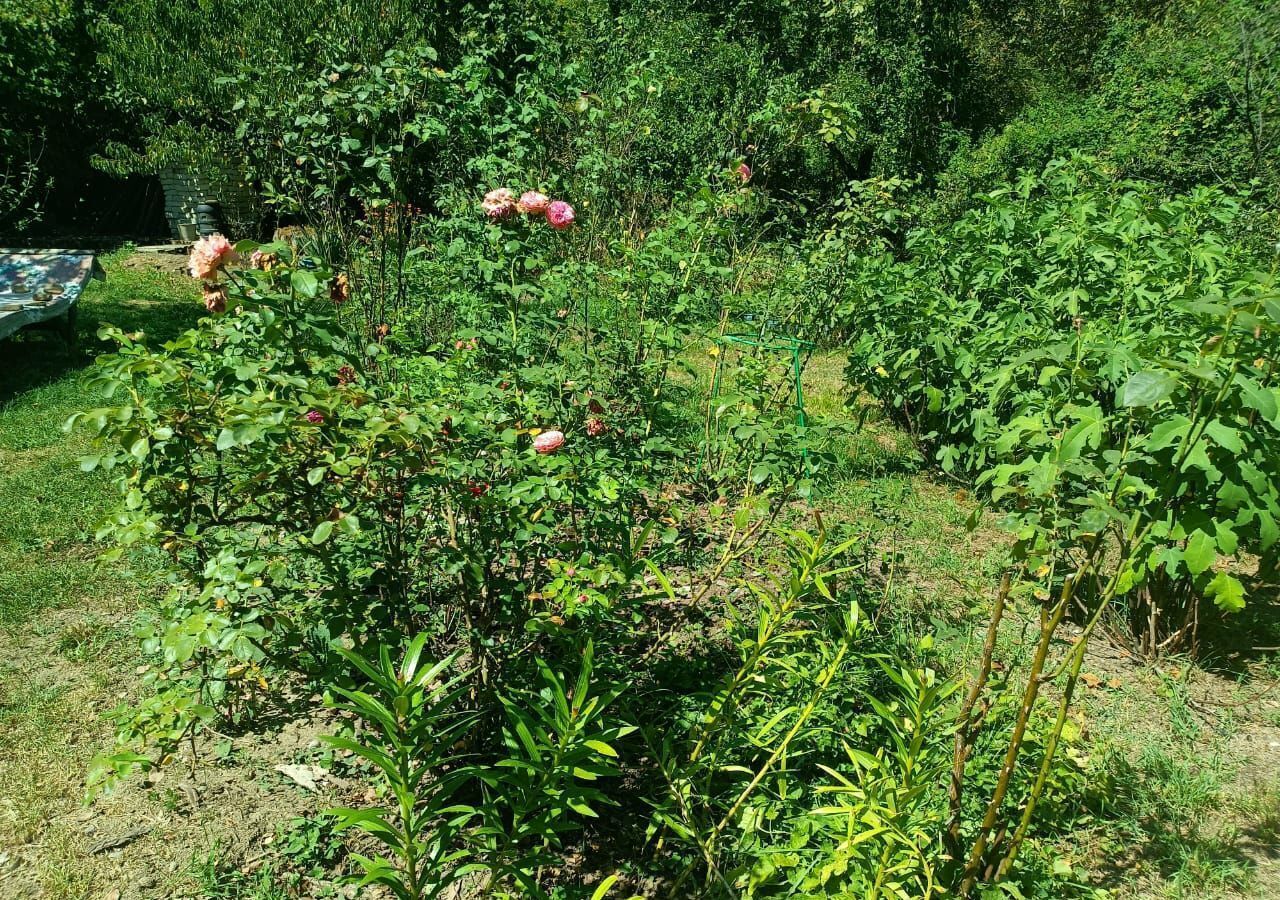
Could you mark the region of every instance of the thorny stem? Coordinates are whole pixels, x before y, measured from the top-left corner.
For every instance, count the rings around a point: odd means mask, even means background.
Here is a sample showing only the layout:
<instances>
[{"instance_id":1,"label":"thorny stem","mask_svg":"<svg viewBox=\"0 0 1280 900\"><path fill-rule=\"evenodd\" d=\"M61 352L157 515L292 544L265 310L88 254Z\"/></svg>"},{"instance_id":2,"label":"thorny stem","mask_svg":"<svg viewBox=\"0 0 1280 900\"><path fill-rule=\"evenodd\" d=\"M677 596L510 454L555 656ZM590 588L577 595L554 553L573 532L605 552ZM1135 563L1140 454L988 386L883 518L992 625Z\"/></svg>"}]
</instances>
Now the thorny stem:
<instances>
[{"instance_id":1,"label":"thorny stem","mask_svg":"<svg viewBox=\"0 0 1280 900\"><path fill-rule=\"evenodd\" d=\"M996 641L1011 585L1011 575L1007 571L1003 577L984 641L979 669L962 704L956 720L951 781L949 790L950 818L945 839L948 852L953 859L959 859L960 853L961 803L966 763L972 750L973 728L973 710L989 678Z\"/></svg>"},{"instance_id":2,"label":"thorny stem","mask_svg":"<svg viewBox=\"0 0 1280 900\"><path fill-rule=\"evenodd\" d=\"M1041 684L1040 674L1043 670L1053 637L1066 612L1075 584L1079 577L1079 573L1065 581L1059 601L1051 610L1041 612L1041 632L1032 661L1022 701L994 792L987 806L981 826L967 860L958 896L965 897L973 888L992 833L995 829L1023 741L1028 721L1036 702Z\"/></svg>"}]
</instances>

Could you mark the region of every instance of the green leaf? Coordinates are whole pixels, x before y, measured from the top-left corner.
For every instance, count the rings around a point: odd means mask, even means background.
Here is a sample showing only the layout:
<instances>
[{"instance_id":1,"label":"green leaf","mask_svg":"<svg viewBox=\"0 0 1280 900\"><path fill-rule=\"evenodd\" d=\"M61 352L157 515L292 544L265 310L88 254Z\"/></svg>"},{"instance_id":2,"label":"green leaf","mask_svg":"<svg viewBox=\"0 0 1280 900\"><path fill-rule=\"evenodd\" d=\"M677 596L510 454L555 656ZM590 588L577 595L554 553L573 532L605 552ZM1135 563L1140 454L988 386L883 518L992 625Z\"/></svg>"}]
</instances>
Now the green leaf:
<instances>
[{"instance_id":1,"label":"green leaf","mask_svg":"<svg viewBox=\"0 0 1280 900\"><path fill-rule=\"evenodd\" d=\"M1151 451L1157 451L1177 444L1190 427L1190 420L1182 415L1174 415L1158 423L1152 430L1147 449Z\"/></svg>"},{"instance_id":2,"label":"green leaf","mask_svg":"<svg viewBox=\"0 0 1280 900\"><path fill-rule=\"evenodd\" d=\"M1238 538L1229 521L1215 521L1215 540L1221 552L1227 554L1234 554L1238 548Z\"/></svg>"},{"instance_id":3,"label":"green leaf","mask_svg":"<svg viewBox=\"0 0 1280 900\"><path fill-rule=\"evenodd\" d=\"M1065 463L1080 456L1086 447L1096 447L1102 434L1102 423L1100 418L1083 418L1064 433L1060 446L1057 459L1059 463Z\"/></svg>"},{"instance_id":4,"label":"green leaf","mask_svg":"<svg viewBox=\"0 0 1280 900\"><path fill-rule=\"evenodd\" d=\"M513 717L516 734L530 756L535 761L541 763L542 759L538 744L535 740L530 730L523 719L518 717Z\"/></svg>"},{"instance_id":5,"label":"green leaf","mask_svg":"<svg viewBox=\"0 0 1280 900\"><path fill-rule=\"evenodd\" d=\"M294 270L290 276L290 282L294 291L308 298L314 298L317 294L319 282L315 274L306 270Z\"/></svg>"},{"instance_id":6,"label":"green leaf","mask_svg":"<svg viewBox=\"0 0 1280 900\"><path fill-rule=\"evenodd\" d=\"M1205 431L1217 444L1232 453L1238 453L1242 451L1244 446L1237 430L1216 419L1206 425Z\"/></svg>"},{"instance_id":7,"label":"green leaf","mask_svg":"<svg viewBox=\"0 0 1280 900\"><path fill-rule=\"evenodd\" d=\"M1240 386L1242 402L1250 408L1255 410L1267 421L1275 420L1278 410L1274 393L1269 389L1261 387L1258 383L1243 373L1238 373L1235 378L1236 383Z\"/></svg>"},{"instance_id":8,"label":"green leaf","mask_svg":"<svg viewBox=\"0 0 1280 900\"><path fill-rule=\"evenodd\" d=\"M1184 555L1184 560L1191 575L1198 575L1207 570L1213 563L1217 556L1217 549L1215 539L1202 530L1196 529L1188 540Z\"/></svg>"},{"instance_id":9,"label":"green leaf","mask_svg":"<svg viewBox=\"0 0 1280 900\"><path fill-rule=\"evenodd\" d=\"M329 538L334 528L334 523L328 520L324 520L317 525L311 537L312 544L321 544Z\"/></svg>"},{"instance_id":10,"label":"green leaf","mask_svg":"<svg viewBox=\"0 0 1280 900\"><path fill-rule=\"evenodd\" d=\"M1268 510L1263 509L1258 511L1260 546L1264 552L1280 540L1280 525L1277 524L1276 519Z\"/></svg>"},{"instance_id":11,"label":"green leaf","mask_svg":"<svg viewBox=\"0 0 1280 900\"><path fill-rule=\"evenodd\" d=\"M1120 390L1119 401L1122 406L1131 408L1152 406L1167 398L1176 387L1177 382L1169 373L1161 370L1149 370L1133 373Z\"/></svg>"},{"instance_id":12,"label":"green leaf","mask_svg":"<svg viewBox=\"0 0 1280 900\"><path fill-rule=\"evenodd\" d=\"M592 894L590 900L603 900L619 877L616 873L607 877L600 883Z\"/></svg>"},{"instance_id":13,"label":"green leaf","mask_svg":"<svg viewBox=\"0 0 1280 900\"><path fill-rule=\"evenodd\" d=\"M1209 584L1205 591L1206 595L1212 598L1216 606L1225 612L1237 612L1243 609L1245 605L1245 588L1237 578L1221 571Z\"/></svg>"},{"instance_id":14,"label":"green leaf","mask_svg":"<svg viewBox=\"0 0 1280 900\"><path fill-rule=\"evenodd\" d=\"M581 815L594 818L598 818L598 814L586 803L579 799L569 799L566 804L573 810Z\"/></svg>"},{"instance_id":15,"label":"green leaf","mask_svg":"<svg viewBox=\"0 0 1280 900\"><path fill-rule=\"evenodd\" d=\"M647 558L642 561L646 567L658 582L668 599L674 602L676 598L674 590L670 582L653 561Z\"/></svg>"},{"instance_id":16,"label":"green leaf","mask_svg":"<svg viewBox=\"0 0 1280 900\"><path fill-rule=\"evenodd\" d=\"M1211 484L1216 484L1223 474L1213 464L1208 455L1204 441L1196 441L1188 453L1182 467L1183 472L1192 469L1198 469L1204 473L1205 477Z\"/></svg>"}]
</instances>

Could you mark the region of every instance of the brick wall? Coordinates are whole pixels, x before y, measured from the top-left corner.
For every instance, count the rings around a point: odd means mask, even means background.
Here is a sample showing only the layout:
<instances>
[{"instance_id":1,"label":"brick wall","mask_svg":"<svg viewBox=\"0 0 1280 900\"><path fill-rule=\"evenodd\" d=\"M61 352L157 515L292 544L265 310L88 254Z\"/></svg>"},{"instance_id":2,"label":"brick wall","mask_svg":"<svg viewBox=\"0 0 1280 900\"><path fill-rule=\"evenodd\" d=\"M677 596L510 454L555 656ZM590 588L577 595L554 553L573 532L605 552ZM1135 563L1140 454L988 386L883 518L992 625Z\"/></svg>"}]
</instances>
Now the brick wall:
<instances>
[{"instance_id":1,"label":"brick wall","mask_svg":"<svg viewBox=\"0 0 1280 900\"><path fill-rule=\"evenodd\" d=\"M229 165L219 168L203 169L199 174L172 168L162 170L158 173L164 195L164 211L172 236L178 237L178 223L192 223L196 221L195 206L210 200L219 202L232 239L249 238L258 214L258 199L243 175Z\"/></svg>"}]
</instances>

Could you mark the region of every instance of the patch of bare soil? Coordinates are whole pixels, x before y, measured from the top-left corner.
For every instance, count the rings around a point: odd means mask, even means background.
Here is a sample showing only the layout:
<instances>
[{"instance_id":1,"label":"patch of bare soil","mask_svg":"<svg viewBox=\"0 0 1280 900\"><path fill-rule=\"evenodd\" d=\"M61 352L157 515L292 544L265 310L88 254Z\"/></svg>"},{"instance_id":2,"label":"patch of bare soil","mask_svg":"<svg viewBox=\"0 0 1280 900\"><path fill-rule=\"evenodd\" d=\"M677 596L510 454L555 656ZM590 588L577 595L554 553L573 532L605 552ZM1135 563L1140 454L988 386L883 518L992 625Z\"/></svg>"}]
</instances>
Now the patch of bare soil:
<instances>
[{"instance_id":1,"label":"patch of bare soil","mask_svg":"<svg viewBox=\"0 0 1280 900\"><path fill-rule=\"evenodd\" d=\"M340 786L329 781L323 768L313 765L318 735L327 728L320 715L284 725L278 732L252 735L233 741L229 761L215 764L216 748L209 741L196 748L203 761L191 768L190 749L164 769L84 808L69 810L52 823L74 837L71 850L82 862L91 859L99 882L121 890L121 899L194 896L188 870L192 859L215 852L220 863L247 872L273 856L272 846L281 827L297 816L311 815L338 801L335 795Z\"/></svg>"},{"instance_id":2,"label":"patch of bare soil","mask_svg":"<svg viewBox=\"0 0 1280 900\"><path fill-rule=\"evenodd\" d=\"M136 779L87 805L83 802L84 776L93 756L110 748L113 727L101 714L137 691L137 655L126 624L104 648L92 644L105 622L128 623L134 610L70 609L47 614L38 627L0 636L0 771L0 898L113 898L119 900L201 897L192 864L215 855L221 865L250 872L274 858L277 835L291 820L352 799L357 787L332 777L320 767L322 748L317 736L331 729L330 714L309 703L312 712L249 735L211 738L196 745L197 764L192 768L190 747L162 770ZM84 637L87 651L68 657L68 646ZM320 896L320 886L312 884L299 896Z\"/></svg>"},{"instance_id":3,"label":"patch of bare soil","mask_svg":"<svg viewBox=\"0 0 1280 900\"><path fill-rule=\"evenodd\" d=\"M1138 758L1144 748L1157 748L1185 767L1186 777L1205 775L1217 786L1214 802L1194 815L1195 821L1172 824L1196 838L1187 847L1203 846L1207 860L1216 856L1244 874L1244 890L1207 881L1188 894L1184 888L1177 896L1280 900L1280 681L1263 658L1245 671L1218 671L1176 657L1148 664L1100 637L1091 642L1079 684L1088 731ZM1110 859L1103 868L1122 872L1129 868L1131 877L1119 896L1141 898L1169 897L1170 884L1152 865L1150 846L1130 846L1124 860Z\"/></svg>"},{"instance_id":4,"label":"patch of bare soil","mask_svg":"<svg viewBox=\"0 0 1280 900\"><path fill-rule=\"evenodd\" d=\"M188 254L185 247L174 250L151 250L134 252L117 263L121 268L144 271L158 271L176 275L187 275Z\"/></svg>"}]
</instances>

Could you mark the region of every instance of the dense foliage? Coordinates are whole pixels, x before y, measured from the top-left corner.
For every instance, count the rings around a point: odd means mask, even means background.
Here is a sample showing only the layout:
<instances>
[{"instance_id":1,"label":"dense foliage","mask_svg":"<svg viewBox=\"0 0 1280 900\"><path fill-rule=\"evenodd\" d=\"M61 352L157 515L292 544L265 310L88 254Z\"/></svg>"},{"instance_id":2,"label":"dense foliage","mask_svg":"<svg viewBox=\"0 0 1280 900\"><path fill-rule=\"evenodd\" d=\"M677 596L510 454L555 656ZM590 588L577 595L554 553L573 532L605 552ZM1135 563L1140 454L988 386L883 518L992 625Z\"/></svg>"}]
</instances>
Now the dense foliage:
<instances>
[{"instance_id":1,"label":"dense foliage","mask_svg":"<svg viewBox=\"0 0 1280 900\"><path fill-rule=\"evenodd\" d=\"M196 244L190 262L208 316L168 343L110 328L92 382L105 399L72 419L99 439L83 466L115 474L123 504L101 533L119 555L144 547L164 557L170 590L139 628L151 694L111 713L119 744L93 766L94 791L184 755L194 766L215 732L252 728L303 698L324 696L335 768L374 788L325 816L347 838L340 871L404 898L451 896L899 897L1088 895L1051 852L1094 795L1069 717L1088 642L1102 633L1146 656L1196 648L1200 621L1265 601L1249 584L1277 562L1280 510L1275 193L1276 12L1261 4L858 2L443 4L322 0L284 15L264 4L88 0L36 17L3 9L0 84L19 99L0 126L0 216L26 223L50 170L32 148L52 134L51 111L90 112L78 151L114 173L232 165L251 178L266 215ZM804 409L804 369L814 348L847 350L850 409L894 417L941 476L961 480L1011 535L982 650L940 653L921 618L888 602L902 560L872 526L829 525L809 507L847 462L850 431ZM999 659L1011 618L1029 625L1017 656Z\"/></svg>"},{"instance_id":2,"label":"dense foliage","mask_svg":"<svg viewBox=\"0 0 1280 900\"><path fill-rule=\"evenodd\" d=\"M1124 588L1180 597L1171 610L1134 610L1151 651L1193 623L1195 602L1185 594L1206 591L1226 610L1241 607L1245 589L1238 579L1214 567L1218 555L1261 554L1264 566L1274 564L1280 496L1273 467L1278 427L1274 373L1277 312L1274 276L1252 271L1245 251L1229 239L1240 201L1213 187L1165 199L1151 183L1115 182L1088 157L1052 163L1041 176L1026 174L1010 187L979 198L980 205L945 230L923 229L910 234L902 261L888 251L868 258L853 280L844 313L854 319L850 377L887 405L920 440L934 446L943 469L984 475L1004 503L1017 496L1012 521L1037 568L1052 552L1033 525L1066 542L1101 533L1139 509L1152 526L1139 546L1122 537L1123 552L1139 559ZM1052 513L1039 505L1052 497Z\"/></svg>"},{"instance_id":3,"label":"dense foliage","mask_svg":"<svg viewBox=\"0 0 1280 900\"><path fill-rule=\"evenodd\" d=\"M76 122L96 121L101 112L101 102L89 74L93 51L84 37L87 4L70 0L27 1L7 0L0 4L0 96L5 100L0 115L0 233L22 230L41 215L55 174L75 169L77 154Z\"/></svg>"},{"instance_id":4,"label":"dense foliage","mask_svg":"<svg viewBox=\"0 0 1280 900\"><path fill-rule=\"evenodd\" d=\"M1146 2L850 3L741 2L718 6L517 0L472 4L322 0L284 15L245 0L175 6L151 0L86 0L80 4L8 5L0 19L0 71L10 70L17 104L4 113L15 138L64 132L74 111L75 141L50 143L51 156L12 142L8 185L26 164L40 163L37 180L73 191L91 154L107 171L152 173L168 165L203 171L229 161L263 184L285 215L307 202L312 188L294 184L336 153L345 164L320 178L346 197L349 178L379 177L378 159L408 141L413 177L397 182L394 199L429 210L452 192L516 173L556 174L574 194L626 215L660 205L711 168L746 156L792 215L804 217L841 194L849 180L878 176L942 181L941 209L963 207L968 195L1078 146L1118 160L1125 172L1187 187L1213 179L1275 178L1276 21L1268 6L1242 0L1174 6ZM373 92L348 107L364 85Z\"/></svg>"},{"instance_id":5,"label":"dense foliage","mask_svg":"<svg viewBox=\"0 0 1280 900\"><path fill-rule=\"evenodd\" d=\"M387 857L352 858L370 878L414 898L482 873L491 890L537 896L576 881L549 874L606 806L615 820L665 836L652 876L710 886L723 868L760 887L894 877L930 883L935 864L921 848L923 822L940 822L942 809L910 780L926 754L939 754L945 727L925 746L923 721L940 719L951 686L917 660L874 662L879 642L857 605L868 551L859 540L777 528L784 506L822 476L832 438L820 421L794 422L790 359L778 367L763 350L731 364L714 333L695 334L712 298L700 282L722 268L701 261L727 235L701 228L746 197L736 173L723 193L703 199L715 212L619 252L626 265L585 268L567 253L575 238L568 205L536 193L491 192L472 214L474 252L491 276L464 283L479 301L447 342L411 327L364 329L365 276L334 272L284 245L202 241L191 257L211 315L178 339L152 349L139 336L108 331L121 350L101 360L97 384L112 404L75 417L102 436L101 453L84 464L119 471L125 506L104 532L123 548L146 541L170 557L175 586L140 636L155 662L152 697L114 712L122 747L100 761L91 779L99 787L202 741L205 728L248 728L298 680L324 687L367 727L333 736L355 773L371 764L399 808L335 811L340 827L361 827L386 844ZM808 765L798 772L779 762L811 745L826 755L841 752L826 732L835 723L854 723L869 784L897 799L902 819L854 871L800 872L732 823L782 814L813 835L814 854L837 853L818 807L830 773ZM707 375L681 357L690 346L708 348L727 388L690 417L690 389ZM696 633L722 603L731 602L723 635L707 638L708 659L686 658L671 634ZM901 731L892 707L900 690L919 721L900 736L903 758L874 756L875 735ZM568 289L586 275L616 288L602 311ZM799 777L793 802L770 813L766 796ZM720 581L741 581L748 594L728 601ZM839 816L852 821L866 806L852 795Z\"/></svg>"},{"instance_id":6,"label":"dense foliage","mask_svg":"<svg viewBox=\"0 0 1280 900\"><path fill-rule=\"evenodd\" d=\"M1280 77L1279 23L1270 5L1244 0L1209 0L1180 4L1154 4L1152 17L1136 14L1143 6L1112 18L1107 29L1093 31L1093 41L1078 32L1067 42L1057 35L1037 45L1036 19L1014 17L1021 33L1008 40L1022 51L1014 55L1020 77L1006 77L1022 103L979 140L963 140L938 177L938 191L927 203L932 213L945 219L970 205L971 198L1026 169L1038 170L1055 157L1081 150L1105 160L1119 176L1143 179L1181 192L1204 184L1246 185L1252 178L1273 185L1280 165L1275 81ZM1055 78L1039 59L1048 46L1056 54L1067 54L1064 77ZM1250 215L1274 212L1274 204L1265 200Z\"/></svg>"}]
</instances>

